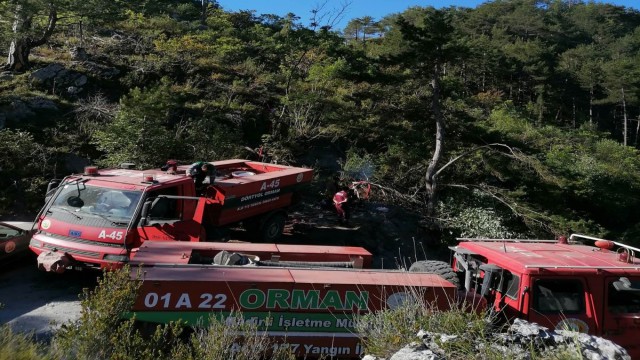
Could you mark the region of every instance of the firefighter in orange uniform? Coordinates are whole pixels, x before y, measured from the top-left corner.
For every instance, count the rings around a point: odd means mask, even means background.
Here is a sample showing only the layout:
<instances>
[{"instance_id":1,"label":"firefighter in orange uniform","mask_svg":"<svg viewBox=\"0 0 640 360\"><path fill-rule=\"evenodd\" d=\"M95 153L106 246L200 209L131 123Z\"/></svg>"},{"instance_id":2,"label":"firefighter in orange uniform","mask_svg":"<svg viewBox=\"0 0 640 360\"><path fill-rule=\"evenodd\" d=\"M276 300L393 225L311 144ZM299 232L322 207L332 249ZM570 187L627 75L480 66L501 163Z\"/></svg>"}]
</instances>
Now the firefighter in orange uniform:
<instances>
[{"instance_id":1,"label":"firefighter in orange uniform","mask_svg":"<svg viewBox=\"0 0 640 360\"><path fill-rule=\"evenodd\" d=\"M350 216L351 214L349 194L348 188L343 188L333 196L333 201L339 220L340 224L344 224L345 225L349 223Z\"/></svg>"}]
</instances>

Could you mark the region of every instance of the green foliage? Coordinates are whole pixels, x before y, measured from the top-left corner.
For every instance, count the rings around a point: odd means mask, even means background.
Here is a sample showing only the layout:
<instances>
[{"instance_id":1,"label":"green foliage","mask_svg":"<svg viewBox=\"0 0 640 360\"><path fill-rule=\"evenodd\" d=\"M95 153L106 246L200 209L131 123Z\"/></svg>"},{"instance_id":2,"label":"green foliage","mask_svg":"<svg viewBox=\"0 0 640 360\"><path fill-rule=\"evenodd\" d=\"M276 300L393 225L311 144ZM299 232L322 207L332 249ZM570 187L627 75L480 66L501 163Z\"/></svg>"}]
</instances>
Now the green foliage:
<instances>
[{"instance_id":1,"label":"green foliage","mask_svg":"<svg viewBox=\"0 0 640 360\"><path fill-rule=\"evenodd\" d=\"M509 219L505 219L504 215L500 214L493 208L469 207L464 207L454 216L445 221L446 226L460 237L473 238L496 238L500 239L521 238L518 234L507 225ZM440 211L443 213L450 213L455 206L448 206L444 202Z\"/></svg>"},{"instance_id":2,"label":"green foliage","mask_svg":"<svg viewBox=\"0 0 640 360\"><path fill-rule=\"evenodd\" d=\"M376 167L373 158L370 154L366 154L362 155L358 154L356 149L352 149L347 152L347 156L345 161L342 165L342 169L345 174L349 177L355 179L370 180L375 173Z\"/></svg>"},{"instance_id":3,"label":"green foliage","mask_svg":"<svg viewBox=\"0 0 640 360\"><path fill-rule=\"evenodd\" d=\"M42 187L46 182L43 177L50 169L53 155L52 151L36 141L31 132L3 129L0 132L0 215L18 210L33 210L39 206L42 200Z\"/></svg>"},{"instance_id":4,"label":"green foliage","mask_svg":"<svg viewBox=\"0 0 640 360\"><path fill-rule=\"evenodd\" d=\"M241 314L234 314L235 322L223 321L213 313L207 328L197 328L187 337L183 336L183 324L177 323L155 326L136 322L134 313L130 319L125 319L125 314L129 314L142 281L132 280L129 266L113 272L105 272L94 290L85 289L81 297L81 314L79 319L65 324L56 332L50 346L34 342L28 335L14 334L8 325L0 327L0 359L22 359L27 360L38 359L111 359L115 360L136 359L146 360L193 359L255 360L267 357L278 360L295 360L294 356L287 343L277 344L254 324L250 321L246 321ZM140 279L141 274L139 270L135 278Z\"/></svg>"},{"instance_id":5,"label":"green foliage","mask_svg":"<svg viewBox=\"0 0 640 360\"><path fill-rule=\"evenodd\" d=\"M425 176L434 147L437 114L432 106L434 75L440 79L439 108L445 121L444 151L438 166L454 161L437 175L441 202L438 228L451 235L472 234L491 236L534 233L541 236L578 229L616 237L638 233L638 168L636 120L640 114L639 82L640 14L638 10L591 2L490 1L472 9L416 7L377 20L367 16L352 20L342 34L318 28L319 22L307 29L293 13L283 17L246 11L229 12L208 1L204 20L200 1L13 0L0 2L0 20L20 18L32 22L14 34L11 21L0 21L0 49L6 57L10 41L18 35L40 37L47 22L50 2L57 6L59 22L46 47L34 48L33 65L37 68L56 60L66 66L67 48L83 43L91 61L72 66L89 77L84 92L74 96L58 91L46 95L65 108L58 114L20 115L20 97L40 93L29 83L29 74L17 75L0 83L0 122L12 132L30 130L30 139L13 143L13 134L1 136L0 177L0 213L21 212L41 204L44 178L63 175L52 163L70 153L111 165L130 160L142 167L155 167L171 158L187 161L246 156L242 149L263 147L272 161L294 163L328 156L314 152L330 144L348 171L361 172L398 196L388 198L421 212L426 201ZM104 76L101 69L118 69L117 74ZM31 202L20 210L21 199ZM478 198L478 190L492 196Z\"/></svg>"},{"instance_id":6,"label":"green foliage","mask_svg":"<svg viewBox=\"0 0 640 360\"><path fill-rule=\"evenodd\" d=\"M142 90L138 88L134 88L129 95L123 98L120 103L120 108L114 120L104 128L94 133L94 141L98 149L105 152L106 156L102 164L108 166L115 166L123 162L132 161L142 168L154 167L165 162L167 158L173 158L180 150L180 143L177 134L171 131L170 123L173 119L172 115L177 105L177 100L166 80L159 84L149 89Z\"/></svg>"},{"instance_id":7,"label":"green foliage","mask_svg":"<svg viewBox=\"0 0 640 360\"><path fill-rule=\"evenodd\" d=\"M192 359L221 360L257 360L267 358L278 360L294 360L296 356L290 351L287 343L278 344L264 332L258 330L258 326L247 319L240 313L232 313L226 318L234 320L222 320L214 314L210 316L208 327L196 329L190 338L192 349ZM240 340L238 334L243 334Z\"/></svg>"},{"instance_id":8,"label":"green foliage","mask_svg":"<svg viewBox=\"0 0 640 360\"><path fill-rule=\"evenodd\" d=\"M510 353L503 348L492 346L489 335L495 331L487 314L467 311L458 307L450 311L439 311L412 300L396 308L364 315L357 319L356 327L361 335L366 354L387 358L409 343L422 340L416 337L418 330L449 336L449 340L444 341L436 336L434 340L448 358L457 359L487 359L496 360L521 358L522 354L515 355ZM573 360L583 359L580 349L580 343L576 341L570 341L564 346L553 351L549 350L538 350L532 345L526 355L531 359L548 360L556 359ZM481 345L475 346L480 339Z\"/></svg>"},{"instance_id":9,"label":"green foliage","mask_svg":"<svg viewBox=\"0 0 640 360\"><path fill-rule=\"evenodd\" d=\"M52 357L48 356L44 346L33 341L29 335L14 333L11 329L10 325L5 324L0 326L0 360L39 360L52 359Z\"/></svg>"},{"instance_id":10,"label":"green foliage","mask_svg":"<svg viewBox=\"0 0 640 360\"><path fill-rule=\"evenodd\" d=\"M94 290L85 289L81 297L81 314L79 319L63 325L61 329L55 334L52 344L52 352L61 358L70 359L173 359L186 353L187 349L179 341L179 336L182 330L180 324L170 324L164 327L157 327L150 336L144 338L136 326L135 318L126 320L122 317L131 310L141 282L131 279L130 269L126 267L120 270L111 272L105 272ZM138 273L136 279L142 275Z\"/></svg>"},{"instance_id":11,"label":"green foliage","mask_svg":"<svg viewBox=\"0 0 640 360\"><path fill-rule=\"evenodd\" d=\"M386 358L388 357L404 346L412 341L416 333L420 330L422 325L420 321L424 321L427 314L433 314L428 308L409 302L402 306L392 310L366 314L356 320L356 329L361 336L367 354L377 355Z\"/></svg>"},{"instance_id":12,"label":"green foliage","mask_svg":"<svg viewBox=\"0 0 640 360\"><path fill-rule=\"evenodd\" d=\"M357 319L356 328L360 335L366 350L365 353L387 358L401 348L415 340L419 330L458 336L460 340L442 344L444 350L455 358L488 358L499 359L497 352L489 347L484 349L487 353L476 354L478 350L471 346L472 339L484 338L486 333L490 330L490 325L484 314L457 309L442 311L426 306L416 299L407 301L397 308L366 314Z\"/></svg>"},{"instance_id":13,"label":"green foliage","mask_svg":"<svg viewBox=\"0 0 640 360\"><path fill-rule=\"evenodd\" d=\"M133 304L136 292L140 284L130 280L129 271L106 272L94 291L85 290L82 295L82 309L80 318L74 322L63 325L54 338L53 342L57 350L63 353L68 352L70 358L110 358L114 349L114 340L121 341L127 341L128 336L120 340L115 335L119 326L124 323L121 317Z\"/></svg>"}]
</instances>

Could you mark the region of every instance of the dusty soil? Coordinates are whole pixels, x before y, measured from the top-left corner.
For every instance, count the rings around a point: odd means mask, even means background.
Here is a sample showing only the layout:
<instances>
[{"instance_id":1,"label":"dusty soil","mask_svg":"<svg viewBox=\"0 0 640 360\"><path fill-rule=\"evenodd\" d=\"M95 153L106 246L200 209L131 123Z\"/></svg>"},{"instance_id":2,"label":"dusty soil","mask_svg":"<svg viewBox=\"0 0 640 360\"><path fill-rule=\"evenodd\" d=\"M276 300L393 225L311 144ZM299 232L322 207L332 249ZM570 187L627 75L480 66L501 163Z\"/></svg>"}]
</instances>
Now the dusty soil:
<instances>
[{"instance_id":1,"label":"dusty soil","mask_svg":"<svg viewBox=\"0 0 640 360\"><path fill-rule=\"evenodd\" d=\"M10 264L3 265L0 269L0 302L2 306L0 310L0 324L9 323L15 331L32 332L36 338L42 340L48 340L53 332L62 324L79 316L80 308L79 295L83 288L95 286L98 273L87 272L71 272L60 275L41 272L36 267L35 256L28 255L16 260Z\"/></svg>"},{"instance_id":2,"label":"dusty soil","mask_svg":"<svg viewBox=\"0 0 640 360\"><path fill-rule=\"evenodd\" d=\"M417 218L400 210L374 203L364 203L354 208L349 226L340 226L333 208L317 203L307 201L290 212L281 243L298 244L353 246L362 246L374 254L374 266L380 268L390 268L407 267L418 258L419 260L438 257L425 243L426 235ZM79 295L83 288L93 288L100 273L91 271L78 272L70 271L61 275L46 273L37 270L34 256L29 255L0 268L0 303L4 305L0 310L0 324L9 323L17 331L33 332L38 339L48 340L57 327L66 322L77 318L80 313ZM232 239L247 241L246 233L239 229L231 232Z\"/></svg>"}]
</instances>

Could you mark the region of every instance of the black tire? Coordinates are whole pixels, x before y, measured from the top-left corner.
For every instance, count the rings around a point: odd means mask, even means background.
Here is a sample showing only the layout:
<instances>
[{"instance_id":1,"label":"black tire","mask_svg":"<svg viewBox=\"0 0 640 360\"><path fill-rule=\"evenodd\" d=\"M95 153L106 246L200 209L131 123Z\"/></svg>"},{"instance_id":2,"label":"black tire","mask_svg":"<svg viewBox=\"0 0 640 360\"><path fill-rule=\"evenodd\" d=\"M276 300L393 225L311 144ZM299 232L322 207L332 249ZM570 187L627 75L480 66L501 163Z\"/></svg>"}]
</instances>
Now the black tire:
<instances>
[{"instance_id":1,"label":"black tire","mask_svg":"<svg viewBox=\"0 0 640 360\"><path fill-rule=\"evenodd\" d=\"M446 280L452 283L458 289L462 288L461 287L460 281L457 275L452 269L448 263L442 261L430 260L425 260L423 261L418 261L412 264L409 269L410 272L418 272L435 274L440 276Z\"/></svg>"},{"instance_id":2,"label":"black tire","mask_svg":"<svg viewBox=\"0 0 640 360\"><path fill-rule=\"evenodd\" d=\"M243 225L243 228L249 233L251 237L256 238L254 237L259 236L260 228L260 219L259 217L256 217L252 218L246 219L242 221Z\"/></svg>"},{"instance_id":3,"label":"black tire","mask_svg":"<svg viewBox=\"0 0 640 360\"><path fill-rule=\"evenodd\" d=\"M276 242L282 235L284 229L286 217L284 213L275 213L267 218L265 222L262 224L260 234L260 239L262 242L271 243Z\"/></svg>"}]
</instances>

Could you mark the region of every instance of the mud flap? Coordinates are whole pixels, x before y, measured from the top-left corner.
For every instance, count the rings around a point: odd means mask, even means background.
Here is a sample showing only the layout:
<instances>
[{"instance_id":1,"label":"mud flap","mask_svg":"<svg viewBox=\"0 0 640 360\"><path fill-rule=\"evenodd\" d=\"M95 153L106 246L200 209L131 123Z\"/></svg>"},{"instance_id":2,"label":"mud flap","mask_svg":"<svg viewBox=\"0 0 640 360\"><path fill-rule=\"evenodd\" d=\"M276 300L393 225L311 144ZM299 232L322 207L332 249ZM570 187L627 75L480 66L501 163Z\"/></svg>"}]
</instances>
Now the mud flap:
<instances>
[{"instance_id":1,"label":"mud flap","mask_svg":"<svg viewBox=\"0 0 640 360\"><path fill-rule=\"evenodd\" d=\"M42 252L37 258L38 269L43 271L59 273L60 274L64 272L67 266L71 263L71 259L67 254L58 252Z\"/></svg>"}]
</instances>

